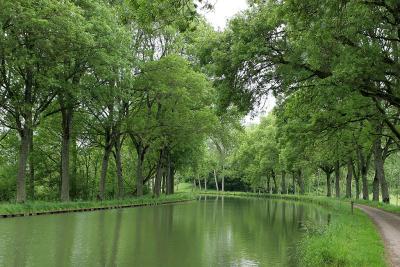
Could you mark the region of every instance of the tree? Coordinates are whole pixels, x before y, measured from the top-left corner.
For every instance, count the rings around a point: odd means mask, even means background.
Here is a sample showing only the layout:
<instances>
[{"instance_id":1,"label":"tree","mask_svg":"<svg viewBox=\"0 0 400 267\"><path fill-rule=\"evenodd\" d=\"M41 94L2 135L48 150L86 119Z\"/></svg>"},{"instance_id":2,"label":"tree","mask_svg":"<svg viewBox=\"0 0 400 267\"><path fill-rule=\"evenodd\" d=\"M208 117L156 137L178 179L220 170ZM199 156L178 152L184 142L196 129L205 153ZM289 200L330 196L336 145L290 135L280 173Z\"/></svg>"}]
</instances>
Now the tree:
<instances>
[{"instance_id":1,"label":"tree","mask_svg":"<svg viewBox=\"0 0 400 267\"><path fill-rule=\"evenodd\" d=\"M5 2L0 13L1 26L1 46L0 50L1 64L1 107L7 114L4 123L7 127L15 129L19 132L21 141L19 151L19 165L17 177L17 202L24 202L26 198L25 181L26 165L29 157L29 151L32 146L33 131L40 121L41 115L55 98L54 88L60 85L57 74L59 57L63 55L64 51L60 46L71 42L74 34L73 29L79 24L85 22L78 7L68 2L43 1L29 1ZM55 12L58 16L52 16Z\"/></svg>"},{"instance_id":2,"label":"tree","mask_svg":"<svg viewBox=\"0 0 400 267\"><path fill-rule=\"evenodd\" d=\"M141 95L141 108L132 118L136 122L131 124L128 129L131 139L135 146L137 154L137 169L136 180L137 195L143 195L143 162L148 151L153 147L159 146L160 154L167 159L169 193L172 189L173 174L175 167L172 161L175 149L183 144L180 143L187 140L189 136L194 137L197 133L201 138L210 126L207 121L212 114L208 108L210 104L210 93L211 87L203 75L192 70L186 61L180 57L176 56L168 56L156 61L147 63L142 67L141 72L136 81L135 87Z\"/></svg>"}]
</instances>

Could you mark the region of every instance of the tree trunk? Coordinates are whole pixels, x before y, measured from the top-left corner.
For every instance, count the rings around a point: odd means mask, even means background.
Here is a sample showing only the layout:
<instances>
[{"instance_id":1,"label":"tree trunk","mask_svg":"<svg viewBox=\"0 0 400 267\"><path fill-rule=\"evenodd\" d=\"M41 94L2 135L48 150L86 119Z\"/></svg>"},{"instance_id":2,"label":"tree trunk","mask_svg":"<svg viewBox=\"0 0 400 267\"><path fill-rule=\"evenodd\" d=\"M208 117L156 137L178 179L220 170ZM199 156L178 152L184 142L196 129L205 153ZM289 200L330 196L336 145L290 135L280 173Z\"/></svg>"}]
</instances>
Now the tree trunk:
<instances>
[{"instance_id":1,"label":"tree trunk","mask_svg":"<svg viewBox=\"0 0 400 267\"><path fill-rule=\"evenodd\" d=\"M162 177L162 185L161 189L162 193L165 193L166 181L166 173L164 170Z\"/></svg>"},{"instance_id":2,"label":"tree trunk","mask_svg":"<svg viewBox=\"0 0 400 267\"><path fill-rule=\"evenodd\" d=\"M143 149L140 144L137 147L137 156L136 175L136 194L138 197L143 196L143 170L144 154Z\"/></svg>"},{"instance_id":3,"label":"tree trunk","mask_svg":"<svg viewBox=\"0 0 400 267\"><path fill-rule=\"evenodd\" d=\"M35 198L35 176L34 161L32 151L33 153L33 144L34 146L33 139L33 131L31 128L29 136L30 139L29 142L30 142L29 147L29 177L30 175L29 184L29 194L30 192L29 198L32 200L36 199Z\"/></svg>"},{"instance_id":4,"label":"tree trunk","mask_svg":"<svg viewBox=\"0 0 400 267\"><path fill-rule=\"evenodd\" d=\"M295 183L296 179L296 172L294 171L292 171L292 182L293 194L296 194L296 181Z\"/></svg>"},{"instance_id":5,"label":"tree trunk","mask_svg":"<svg viewBox=\"0 0 400 267\"><path fill-rule=\"evenodd\" d=\"M197 174L197 178L199 189L200 190L202 190L200 176L201 175Z\"/></svg>"},{"instance_id":6,"label":"tree trunk","mask_svg":"<svg viewBox=\"0 0 400 267\"><path fill-rule=\"evenodd\" d=\"M170 194L171 182L171 165L170 156L168 152L167 153L167 165L166 182L166 195L170 195L171 193Z\"/></svg>"},{"instance_id":7,"label":"tree trunk","mask_svg":"<svg viewBox=\"0 0 400 267\"><path fill-rule=\"evenodd\" d=\"M17 181L17 194L16 201L19 203L24 203L26 200L26 172L27 162L29 157L30 137L29 135L30 131L26 126L21 132L20 130L20 136L21 138L19 152L18 166Z\"/></svg>"},{"instance_id":8,"label":"tree trunk","mask_svg":"<svg viewBox=\"0 0 400 267\"><path fill-rule=\"evenodd\" d=\"M300 194L303 195L305 194L305 188L304 179L303 179L301 170L299 169L297 172L297 179L299 186L300 190Z\"/></svg>"},{"instance_id":9,"label":"tree trunk","mask_svg":"<svg viewBox=\"0 0 400 267\"><path fill-rule=\"evenodd\" d=\"M218 181L217 176L216 170L215 169L213 170L214 176L215 184L217 192L219 191Z\"/></svg>"},{"instance_id":10,"label":"tree trunk","mask_svg":"<svg viewBox=\"0 0 400 267\"><path fill-rule=\"evenodd\" d=\"M362 150L360 148L359 150L359 154L358 152L360 164L360 171L362 183L362 191L363 199L368 201L369 197L368 183L367 179L369 164L370 158L368 155L367 159L366 159Z\"/></svg>"},{"instance_id":11,"label":"tree trunk","mask_svg":"<svg viewBox=\"0 0 400 267\"><path fill-rule=\"evenodd\" d=\"M360 180L358 175L355 175L355 179L356 195L356 199L359 199L360 193L360 184L359 180Z\"/></svg>"},{"instance_id":12,"label":"tree trunk","mask_svg":"<svg viewBox=\"0 0 400 267\"><path fill-rule=\"evenodd\" d=\"M172 160L171 162L171 157L169 152L167 152L167 170L166 189L166 194L169 195L173 194L174 192L174 168Z\"/></svg>"},{"instance_id":13,"label":"tree trunk","mask_svg":"<svg viewBox=\"0 0 400 267\"><path fill-rule=\"evenodd\" d=\"M71 174L71 180L70 197L73 199L77 197L77 177L78 159L77 142L77 138L76 134L72 133L71 146L71 155L72 159Z\"/></svg>"},{"instance_id":14,"label":"tree trunk","mask_svg":"<svg viewBox=\"0 0 400 267\"><path fill-rule=\"evenodd\" d=\"M327 197L331 197L332 196L331 183L331 172L326 172L326 176L327 188Z\"/></svg>"},{"instance_id":15,"label":"tree trunk","mask_svg":"<svg viewBox=\"0 0 400 267\"><path fill-rule=\"evenodd\" d=\"M204 178L204 188L206 192L207 190L207 175L205 175Z\"/></svg>"},{"instance_id":16,"label":"tree trunk","mask_svg":"<svg viewBox=\"0 0 400 267\"><path fill-rule=\"evenodd\" d=\"M375 173L373 183L373 201L379 201L379 181L377 176L377 172L375 169Z\"/></svg>"},{"instance_id":17,"label":"tree trunk","mask_svg":"<svg viewBox=\"0 0 400 267\"><path fill-rule=\"evenodd\" d=\"M282 171L282 175L280 176L282 176L281 187L281 194L287 194L288 192L287 193L286 180L286 172L284 171Z\"/></svg>"},{"instance_id":18,"label":"tree trunk","mask_svg":"<svg viewBox=\"0 0 400 267\"><path fill-rule=\"evenodd\" d=\"M275 173L273 169L271 172L271 174L274 184L274 186L273 193L276 194L278 193L278 186Z\"/></svg>"},{"instance_id":19,"label":"tree trunk","mask_svg":"<svg viewBox=\"0 0 400 267\"><path fill-rule=\"evenodd\" d=\"M359 199L360 193L360 178L361 174L360 170L360 166L358 166L357 171L355 170L354 166L353 166L355 182L356 194L356 199Z\"/></svg>"},{"instance_id":20,"label":"tree trunk","mask_svg":"<svg viewBox=\"0 0 400 267\"><path fill-rule=\"evenodd\" d=\"M105 193L106 179L108 167L109 159L111 153L112 147L112 145L108 143L107 142L106 145L104 149L101 172L100 178L99 189L99 196L100 200L104 200L105 198ZM108 142L110 140L106 141Z\"/></svg>"},{"instance_id":21,"label":"tree trunk","mask_svg":"<svg viewBox=\"0 0 400 267\"><path fill-rule=\"evenodd\" d=\"M159 158L157 166L155 181L154 186L154 194L158 197L159 197L161 193L161 189L162 171L162 164L163 150L160 150Z\"/></svg>"},{"instance_id":22,"label":"tree trunk","mask_svg":"<svg viewBox=\"0 0 400 267\"><path fill-rule=\"evenodd\" d=\"M117 198L121 199L122 198L124 197L124 189L123 180L122 161L121 156L122 144L120 135L119 134L116 136L115 145L114 143L115 151L115 155L114 153L116 166L117 178Z\"/></svg>"},{"instance_id":23,"label":"tree trunk","mask_svg":"<svg viewBox=\"0 0 400 267\"><path fill-rule=\"evenodd\" d=\"M100 160L99 157L96 157L94 163L95 163L94 166L94 179L92 179L92 183L90 192L91 196L92 201L94 198L95 182L95 181L97 177L99 161Z\"/></svg>"},{"instance_id":24,"label":"tree trunk","mask_svg":"<svg viewBox=\"0 0 400 267\"><path fill-rule=\"evenodd\" d=\"M381 190L382 200L384 203L389 203L390 201L389 193L388 188L387 182L385 176L384 168L383 151L381 144L381 137L379 137L375 140L374 145L374 154L375 164L377 179L378 179Z\"/></svg>"},{"instance_id":25,"label":"tree trunk","mask_svg":"<svg viewBox=\"0 0 400 267\"><path fill-rule=\"evenodd\" d=\"M336 161L335 166L335 193L337 198L340 198L340 165L339 161Z\"/></svg>"},{"instance_id":26,"label":"tree trunk","mask_svg":"<svg viewBox=\"0 0 400 267\"><path fill-rule=\"evenodd\" d=\"M61 103L62 125L62 136L61 159L61 201L70 201L69 189L70 177L69 171L70 172L69 164L70 158L70 150L71 132L72 128L73 110L71 107L65 107L63 103Z\"/></svg>"},{"instance_id":27,"label":"tree trunk","mask_svg":"<svg viewBox=\"0 0 400 267\"><path fill-rule=\"evenodd\" d=\"M29 159L31 140L33 138L32 119L32 110L33 102L32 98L33 85L34 77L32 69L30 67L26 69L25 77L24 98L24 104L20 108L22 113L17 115L17 125L20 125L19 129L20 141L18 164L17 179L17 193L16 200L18 203L22 203L26 201L26 174L27 163Z\"/></svg>"},{"instance_id":28,"label":"tree trunk","mask_svg":"<svg viewBox=\"0 0 400 267\"><path fill-rule=\"evenodd\" d=\"M85 156L85 174L86 178L84 191L83 190L85 199L89 199L89 188L90 170L90 165L91 161L90 154L88 160Z\"/></svg>"},{"instance_id":29,"label":"tree trunk","mask_svg":"<svg viewBox=\"0 0 400 267\"><path fill-rule=\"evenodd\" d=\"M269 173L268 175L267 173L267 186L266 190L268 194L271 194L270 177Z\"/></svg>"},{"instance_id":30,"label":"tree trunk","mask_svg":"<svg viewBox=\"0 0 400 267\"><path fill-rule=\"evenodd\" d=\"M367 176L367 172L363 172L361 173L362 181L362 189L363 199L365 200L369 200L369 194L368 185Z\"/></svg>"},{"instance_id":31,"label":"tree trunk","mask_svg":"<svg viewBox=\"0 0 400 267\"><path fill-rule=\"evenodd\" d=\"M175 168L173 162L171 163L170 174L169 178L170 180L170 185L169 194L174 194L174 190L175 186L174 188L175 176Z\"/></svg>"},{"instance_id":32,"label":"tree trunk","mask_svg":"<svg viewBox=\"0 0 400 267\"><path fill-rule=\"evenodd\" d=\"M223 166L222 168L222 179L221 188L222 192L225 192L225 183L224 185L225 179L225 170Z\"/></svg>"},{"instance_id":33,"label":"tree trunk","mask_svg":"<svg viewBox=\"0 0 400 267\"><path fill-rule=\"evenodd\" d=\"M353 165L352 160L350 157L348 160L347 167L348 173L347 171L346 182L346 198L351 198L352 196L352 187L353 169Z\"/></svg>"}]
</instances>

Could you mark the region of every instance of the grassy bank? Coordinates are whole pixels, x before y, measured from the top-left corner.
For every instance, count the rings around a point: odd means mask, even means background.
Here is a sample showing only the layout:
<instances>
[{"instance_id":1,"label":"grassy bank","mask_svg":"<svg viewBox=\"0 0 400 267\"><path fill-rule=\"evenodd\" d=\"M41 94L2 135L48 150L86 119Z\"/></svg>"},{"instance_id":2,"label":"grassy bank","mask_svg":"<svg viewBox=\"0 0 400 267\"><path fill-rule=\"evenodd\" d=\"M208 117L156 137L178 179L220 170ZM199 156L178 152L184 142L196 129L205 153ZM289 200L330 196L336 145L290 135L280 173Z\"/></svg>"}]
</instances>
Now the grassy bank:
<instances>
[{"instance_id":1,"label":"grassy bank","mask_svg":"<svg viewBox=\"0 0 400 267\"><path fill-rule=\"evenodd\" d=\"M131 198L119 200L100 201L61 202L41 202L43 201L28 202L23 204L5 203L0 203L0 216L10 216L8 215L23 216L34 215L42 213L74 212L92 210L103 209L118 208L140 206L164 204L176 202L193 200L195 198L193 194L185 193L180 193L168 196L162 196L159 198L154 198L151 196L146 196L138 198Z\"/></svg>"},{"instance_id":2,"label":"grassy bank","mask_svg":"<svg viewBox=\"0 0 400 267\"><path fill-rule=\"evenodd\" d=\"M290 195L275 195L251 193L239 192L225 192L224 195L238 197L263 197L299 201L318 204L327 208L332 214L330 223L327 225L316 225L311 222L306 224L304 229L305 235L297 248L297 253L296 257L300 266L372 266L377 267L382 266L387 266L383 243L379 234L375 226L366 214L356 208L353 215L349 201L333 199L325 197ZM221 194L214 191L202 193L210 195Z\"/></svg>"},{"instance_id":3,"label":"grassy bank","mask_svg":"<svg viewBox=\"0 0 400 267\"><path fill-rule=\"evenodd\" d=\"M330 207L328 208L332 213L332 219L330 225L311 225L307 231L305 237L300 244L298 251L298 258L302 266L387 266L383 242L375 226L366 214L356 208L353 215L347 204L343 205L340 201L327 200L325 205Z\"/></svg>"},{"instance_id":4,"label":"grassy bank","mask_svg":"<svg viewBox=\"0 0 400 267\"><path fill-rule=\"evenodd\" d=\"M354 201L359 204L366 205L376 208L378 208L392 213L399 214L400 216L400 206L393 205L389 204L381 203L383 202L378 202L363 200L358 200Z\"/></svg>"}]
</instances>

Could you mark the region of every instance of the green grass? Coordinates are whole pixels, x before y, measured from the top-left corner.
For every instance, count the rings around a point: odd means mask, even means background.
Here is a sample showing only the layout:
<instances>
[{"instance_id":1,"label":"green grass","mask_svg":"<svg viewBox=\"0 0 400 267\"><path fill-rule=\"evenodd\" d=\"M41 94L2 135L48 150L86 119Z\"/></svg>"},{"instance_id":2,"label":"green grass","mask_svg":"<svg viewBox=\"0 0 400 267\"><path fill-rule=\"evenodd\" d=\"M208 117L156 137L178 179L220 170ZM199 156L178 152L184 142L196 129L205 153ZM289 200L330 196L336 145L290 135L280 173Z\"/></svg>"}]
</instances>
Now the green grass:
<instances>
[{"instance_id":1,"label":"green grass","mask_svg":"<svg viewBox=\"0 0 400 267\"><path fill-rule=\"evenodd\" d=\"M177 187L176 192L192 192L193 188L193 184L189 183L179 183Z\"/></svg>"},{"instance_id":2,"label":"green grass","mask_svg":"<svg viewBox=\"0 0 400 267\"><path fill-rule=\"evenodd\" d=\"M352 215L347 205L341 205L337 203L340 201L328 201L327 205L332 213L332 218L331 223L327 226L310 226L311 229L299 245L298 253L299 265L304 266L372 266L376 267L383 266L387 266L385 259L385 254L382 240L375 226L366 214L356 208Z\"/></svg>"},{"instance_id":3,"label":"green grass","mask_svg":"<svg viewBox=\"0 0 400 267\"><path fill-rule=\"evenodd\" d=\"M98 202L100 201L89 201L67 202L45 202L41 201L29 202L23 204L7 203L0 203L0 215L22 214L43 212L64 211L74 210L81 209L95 209L99 208L116 207L128 205L154 205L172 202L191 200L195 198L193 194L185 193L177 193L177 194L166 196L162 196L159 198L155 198L151 196L146 196L138 198L131 198L119 200L113 200Z\"/></svg>"},{"instance_id":4,"label":"green grass","mask_svg":"<svg viewBox=\"0 0 400 267\"><path fill-rule=\"evenodd\" d=\"M352 215L350 202L346 200L306 195L305 196L295 195L275 195L251 193L239 192L224 192L223 195L238 197L263 197L279 199L283 199L313 203L326 207L331 213L331 222L327 225L316 225L311 222L305 225L305 233L304 237L296 249L296 259L299 266L369 266L374 267L387 266L383 242L375 226L366 214L356 208ZM203 192L201 193L212 195L222 193L214 191Z\"/></svg>"}]
</instances>

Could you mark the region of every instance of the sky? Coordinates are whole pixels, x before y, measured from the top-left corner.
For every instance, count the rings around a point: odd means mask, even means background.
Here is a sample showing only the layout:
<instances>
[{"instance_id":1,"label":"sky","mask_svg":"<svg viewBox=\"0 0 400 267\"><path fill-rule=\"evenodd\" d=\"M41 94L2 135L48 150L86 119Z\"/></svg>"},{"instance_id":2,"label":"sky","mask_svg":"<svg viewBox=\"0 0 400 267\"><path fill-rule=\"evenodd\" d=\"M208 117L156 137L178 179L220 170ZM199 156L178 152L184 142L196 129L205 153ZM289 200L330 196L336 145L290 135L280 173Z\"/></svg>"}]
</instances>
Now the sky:
<instances>
[{"instance_id":1,"label":"sky","mask_svg":"<svg viewBox=\"0 0 400 267\"><path fill-rule=\"evenodd\" d=\"M214 4L214 8L212 11L208 11L204 14L207 20L213 25L216 30L223 30L226 26L229 19L239 12L245 10L248 6L246 0L210 0Z\"/></svg>"},{"instance_id":2,"label":"sky","mask_svg":"<svg viewBox=\"0 0 400 267\"><path fill-rule=\"evenodd\" d=\"M205 12L201 12L206 18L211 25L217 30L223 31L227 25L227 21L235 15L240 12L244 10L248 7L247 0L211 0L214 5L214 9L210 11ZM264 101L264 105L258 109L259 111L258 115L254 116L247 116L244 120L244 124L254 124L259 123L261 117L270 112L274 108L275 104L275 99L270 96Z\"/></svg>"}]
</instances>

